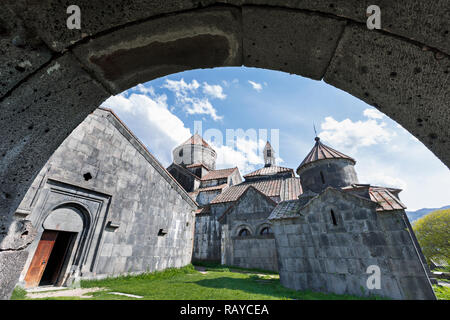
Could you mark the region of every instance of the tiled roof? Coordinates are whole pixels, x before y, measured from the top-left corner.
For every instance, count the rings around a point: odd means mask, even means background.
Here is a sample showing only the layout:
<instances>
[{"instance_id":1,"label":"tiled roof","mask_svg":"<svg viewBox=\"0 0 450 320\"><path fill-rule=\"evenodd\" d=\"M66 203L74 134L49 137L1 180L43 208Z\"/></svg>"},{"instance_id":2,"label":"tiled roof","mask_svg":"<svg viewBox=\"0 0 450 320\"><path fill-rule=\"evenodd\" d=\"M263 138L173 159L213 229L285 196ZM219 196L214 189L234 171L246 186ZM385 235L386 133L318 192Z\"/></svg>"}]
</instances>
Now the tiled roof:
<instances>
[{"instance_id":1,"label":"tiled roof","mask_svg":"<svg viewBox=\"0 0 450 320\"><path fill-rule=\"evenodd\" d=\"M232 174L235 170L238 170L237 167L233 167L235 168L222 169L209 171L205 176L200 179L203 181L208 180L212 180L217 179L226 178Z\"/></svg>"},{"instance_id":2,"label":"tiled roof","mask_svg":"<svg viewBox=\"0 0 450 320\"><path fill-rule=\"evenodd\" d=\"M292 172L292 176L294 176L294 174L293 169L289 168L272 165L270 166L261 168L257 170L245 175L244 178L259 176L267 176L274 175L279 173Z\"/></svg>"},{"instance_id":3,"label":"tiled roof","mask_svg":"<svg viewBox=\"0 0 450 320\"><path fill-rule=\"evenodd\" d=\"M186 165L186 168L192 168L199 167L203 167L209 170L204 164L200 163L193 163L195 164Z\"/></svg>"},{"instance_id":4,"label":"tiled roof","mask_svg":"<svg viewBox=\"0 0 450 320\"><path fill-rule=\"evenodd\" d=\"M278 204L274 209L268 218L268 220L272 220L288 218L294 218L300 216L299 212L302 207L312 198L310 197L305 197L307 198L293 200L283 201Z\"/></svg>"},{"instance_id":5,"label":"tiled roof","mask_svg":"<svg viewBox=\"0 0 450 320\"><path fill-rule=\"evenodd\" d=\"M217 203L232 202L237 200L246 190L251 185L264 194L269 197L280 197L280 201L287 200L296 199L301 192L300 178L293 177L295 178L280 179L266 180L251 182L245 182L232 186L228 187L225 191L218 195L211 203L212 204Z\"/></svg>"},{"instance_id":6,"label":"tiled roof","mask_svg":"<svg viewBox=\"0 0 450 320\"><path fill-rule=\"evenodd\" d=\"M205 191L209 191L220 190L228 186L227 182L226 184L225 182L224 184L213 186L208 187L200 188L196 190L196 193L199 193Z\"/></svg>"},{"instance_id":7,"label":"tiled roof","mask_svg":"<svg viewBox=\"0 0 450 320\"><path fill-rule=\"evenodd\" d=\"M379 206L377 209L377 211L405 210L406 206L393 194L389 188L379 187L369 187L369 193L371 200L377 202Z\"/></svg>"},{"instance_id":8,"label":"tiled roof","mask_svg":"<svg viewBox=\"0 0 450 320\"><path fill-rule=\"evenodd\" d=\"M247 186L247 187L245 190L232 205L228 207L225 211L219 218L218 220L221 220L237 206L240 200L244 197L246 193L253 189L258 193L262 195L263 197L267 199L268 202L275 206L278 204L272 199L268 196L263 193L253 186L249 185L251 186Z\"/></svg>"},{"instance_id":9,"label":"tiled roof","mask_svg":"<svg viewBox=\"0 0 450 320\"><path fill-rule=\"evenodd\" d=\"M211 148L211 147L200 135L196 133L183 143L181 144L184 145L202 145L206 147Z\"/></svg>"},{"instance_id":10,"label":"tiled roof","mask_svg":"<svg viewBox=\"0 0 450 320\"><path fill-rule=\"evenodd\" d=\"M382 211L403 210L407 208L399 199L395 194L397 194L401 191L400 189L384 187L365 185L367 186L355 184L357 185L347 186L349 187L341 188L345 191L353 191L359 189L357 188L362 188L366 187L368 190L368 194L371 200L378 204L377 211Z\"/></svg>"},{"instance_id":11,"label":"tiled roof","mask_svg":"<svg viewBox=\"0 0 450 320\"><path fill-rule=\"evenodd\" d=\"M316 142L314 146L299 166L297 172L298 174L299 169L305 165L309 163L314 162L319 160L330 159L347 159L355 163L357 162L352 158L328 146L327 146L320 142L320 137L315 137Z\"/></svg>"}]
</instances>

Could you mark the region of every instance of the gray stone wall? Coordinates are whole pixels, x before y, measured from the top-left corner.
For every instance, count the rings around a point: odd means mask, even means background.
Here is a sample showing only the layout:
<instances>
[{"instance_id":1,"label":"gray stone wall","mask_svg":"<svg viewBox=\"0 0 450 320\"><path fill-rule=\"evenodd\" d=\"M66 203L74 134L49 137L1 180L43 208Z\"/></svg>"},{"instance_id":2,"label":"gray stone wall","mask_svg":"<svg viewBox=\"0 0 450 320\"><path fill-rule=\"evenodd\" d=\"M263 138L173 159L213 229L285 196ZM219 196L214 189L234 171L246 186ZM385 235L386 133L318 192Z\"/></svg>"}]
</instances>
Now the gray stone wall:
<instances>
[{"instance_id":1,"label":"gray stone wall","mask_svg":"<svg viewBox=\"0 0 450 320\"><path fill-rule=\"evenodd\" d=\"M219 262L220 260L221 244L220 240L221 234L221 227L216 217L212 212L207 214L200 214L196 216L195 223L195 233L194 238L193 261L212 261Z\"/></svg>"},{"instance_id":2,"label":"gray stone wall","mask_svg":"<svg viewBox=\"0 0 450 320\"><path fill-rule=\"evenodd\" d=\"M211 202L217 195L221 193L222 190L218 189L220 190L204 191L200 192L196 198L197 203L201 206L205 205Z\"/></svg>"},{"instance_id":3,"label":"gray stone wall","mask_svg":"<svg viewBox=\"0 0 450 320\"><path fill-rule=\"evenodd\" d=\"M402 216L403 211L376 212L374 203L328 188L324 193L304 207L296 218L276 220L272 220L278 254L280 281L284 286L298 290L308 290L323 291L341 294L366 295L374 294L397 299L435 299L429 279ZM366 284L369 276L366 272L370 265L378 265L381 271L381 288L369 290ZM330 210L335 214L337 225L333 225Z\"/></svg>"},{"instance_id":4,"label":"gray stone wall","mask_svg":"<svg viewBox=\"0 0 450 320\"><path fill-rule=\"evenodd\" d=\"M301 184L304 191L309 190L318 193L330 186L335 188L340 187L348 186L352 184L358 183L357 175L352 162L345 159L331 159L329 160L322 160L311 163L299 170Z\"/></svg>"},{"instance_id":5,"label":"gray stone wall","mask_svg":"<svg viewBox=\"0 0 450 320\"><path fill-rule=\"evenodd\" d=\"M159 270L170 267L179 267L189 264L191 260L193 240L195 204L186 193L118 120L109 111L97 109L80 124L54 153L32 184L16 214L16 219L26 219L31 221L39 233L34 242L28 249L30 253L20 279L24 279L43 229L42 223L55 207L61 204L70 205L76 203L86 209L92 217L98 217L98 222L92 230L89 242L95 248L87 250L85 263L79 266L82 278L100 278L106 276ZM158 235L160 229L165 231L166 235Z\"/></svg>"},{"instance_id":6,"label":"gray stone wall","mask_svg":"<svg viewBox=\"0 0 450 320\"><path fill-rule=\"evenodd\" d=\"M232 205L232 201L227 203L223 203L210 205L210 209L207 213L197 214L195 220L194 248L193 251L193 261L210 261L221 262L221 232L222 234L221 226L217 219Z\"/></svg>"},{"instance_id":7,"label":"gray stone wall","mask_svg":"<svg viewBox=\"0 0 450 320\"><path fill-rule=\"evenodd\" d=\"M226 263L224 264L248 268L254 268L273 271L278 271L278 266L275 242L273 236L252 236L243 239L235 236L232 240L233 252L233 259L231 263Z\"/></svg>"},{"instance_id":8,"label":"gray stone wall","mask_svg":"<svg viewBox=\"0 0 450 320\"><path fill-rule=\"evenodd\" d=\"M276 204L270 200L255 189L251 187L239 198L231 209L227 211L225 216L221 217L222 231L222 247L221 263L227 265L276 271L278 270L275 242L273 234L261 235L261 230L265 227L271 227L270 223L267 219ZM246 236L239 236L240 231L244 228L251 233Z\"/></svg>"}]
</instances>

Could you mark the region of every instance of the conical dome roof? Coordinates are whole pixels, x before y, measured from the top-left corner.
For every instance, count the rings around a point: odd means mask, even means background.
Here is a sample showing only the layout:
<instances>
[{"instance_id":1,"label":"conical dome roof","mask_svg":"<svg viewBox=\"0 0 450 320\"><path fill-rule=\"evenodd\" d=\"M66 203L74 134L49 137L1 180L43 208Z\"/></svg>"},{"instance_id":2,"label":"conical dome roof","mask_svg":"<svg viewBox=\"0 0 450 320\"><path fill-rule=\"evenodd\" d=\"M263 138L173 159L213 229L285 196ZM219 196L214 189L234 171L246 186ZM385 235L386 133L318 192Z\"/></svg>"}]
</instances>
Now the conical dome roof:
<instances>
[{"instance_id":1,"label":"conical dome roof","mask_svg":"<svg viewBox=\"0 0 450 320\"><path fill-rule=\"evenodd\" d=\"M306 165L313 162L321 160L330 159L346 159L352 161L356 165L356 161L352 158L328 146L327 146L320 142L320 138L316 136L315 140L316 142L314 146L302 162L297 169L297 174L301 168Z\"/></svg>"},{"instance_id":2,"label":"conical dome roof","mask_svg":"<svg viewBox=\"0 0 450 320\"><path fill-rule=\"evenodd\" d=\"M183 143L180 145L202 145L206 147L211 148L211 146L197 133L196 133Z\"/></svg>"}]
</instances>

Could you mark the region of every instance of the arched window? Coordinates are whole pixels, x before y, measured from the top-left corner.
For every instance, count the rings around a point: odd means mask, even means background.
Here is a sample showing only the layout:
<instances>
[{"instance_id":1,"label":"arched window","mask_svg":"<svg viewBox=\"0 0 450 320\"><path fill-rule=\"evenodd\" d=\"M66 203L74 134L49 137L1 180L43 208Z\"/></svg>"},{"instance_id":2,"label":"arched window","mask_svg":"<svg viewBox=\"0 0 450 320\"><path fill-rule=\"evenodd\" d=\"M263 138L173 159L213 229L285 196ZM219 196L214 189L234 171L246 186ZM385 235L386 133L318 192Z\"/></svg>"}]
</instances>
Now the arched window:
<instances>
[{"instance_id":1,"label":"arched window","mask_svg":"<svg viewBox=\"0 0 450 320\"><path fill-rule=\"evenodd\" d=\"M250 233L248 229L244 228L240 230L238 235L241 237L243 237L250 236Z\"/></svg>"},{"instance_id":2,"label":"arched window","mask_svg":"<svg viewBox=\"0 0 450 320\"><path fill-rule=\"evenodd\" d=\"M333 225L337 225L337 222L335 214L333 210L331 208L330 212L333 224Z\"/></svg>"},{"instance_id":3,"label":"arched window","mask_svg":"<svg viewBox=\"0 0 450 320\"><path fill-rule=\"evenodd\" d=\"M260 231L260 235L268 235L273 233L271 228L269 227L265 227Z\"/></svg>"},{"instance_id":4,"label":"arched window","mask_svg":"<svg viewBox=\"0 0 450 320\"><path fill-rule=\"evenodd\" d=\"M182 148L179 152L179 156L182 157L183 155L183 150Z\"/></svg>"}]
</instances>

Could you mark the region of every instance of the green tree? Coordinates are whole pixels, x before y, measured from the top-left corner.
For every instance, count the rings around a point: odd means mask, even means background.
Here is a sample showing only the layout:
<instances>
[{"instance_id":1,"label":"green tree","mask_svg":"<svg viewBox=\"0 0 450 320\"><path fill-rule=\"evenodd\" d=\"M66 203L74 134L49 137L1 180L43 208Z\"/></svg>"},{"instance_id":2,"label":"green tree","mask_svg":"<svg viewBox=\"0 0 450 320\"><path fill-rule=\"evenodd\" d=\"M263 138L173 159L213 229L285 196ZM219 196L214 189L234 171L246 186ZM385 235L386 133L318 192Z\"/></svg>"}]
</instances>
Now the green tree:
<instances>
[{"instance_id":1,"label":"green tree","mask_svg":"<svg viewBox=\"0 0 450 320\"><path fill-rule=\"evenodd\" d=\"M443 210L434 211L416 221L413 225L413 229L428 263L430 263L430 259L437 260L443 260L448 264L450 261L450 209Z\"/></svg>"}]
</instances>

